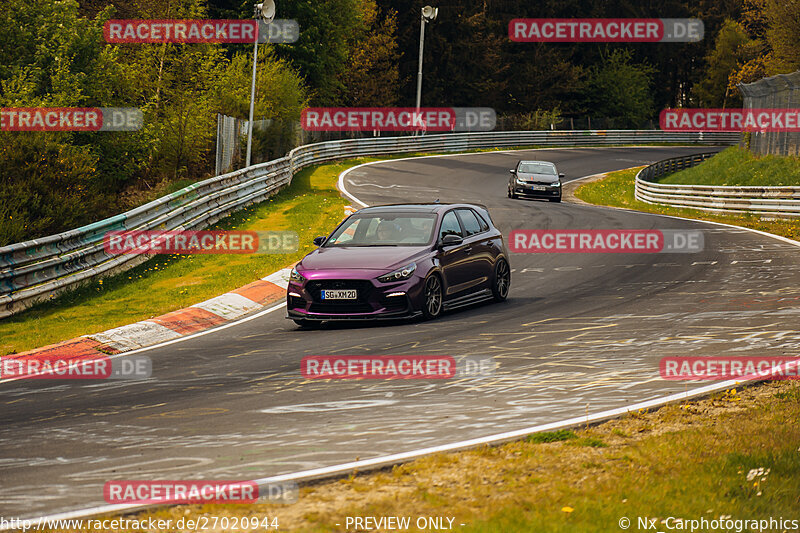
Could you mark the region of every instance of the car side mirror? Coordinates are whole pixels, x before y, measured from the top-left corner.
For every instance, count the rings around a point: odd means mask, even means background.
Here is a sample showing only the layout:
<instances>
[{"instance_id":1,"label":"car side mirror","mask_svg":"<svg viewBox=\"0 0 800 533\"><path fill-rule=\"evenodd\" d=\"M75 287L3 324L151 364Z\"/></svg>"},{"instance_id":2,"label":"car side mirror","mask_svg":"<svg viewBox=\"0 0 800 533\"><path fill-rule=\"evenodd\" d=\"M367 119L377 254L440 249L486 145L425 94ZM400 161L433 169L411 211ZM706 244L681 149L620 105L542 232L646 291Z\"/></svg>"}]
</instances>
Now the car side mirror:
<instances>
[{"instance_id":1,"label":"car side mirror","mask_svg":"<svg viewBox=\"0 0 800 533\"><path fill-rule=\"evenodd\" d=\"M516 170L515 169L511 169L510 168L509 173L514 174L516 174Z\"/></svg>"},{"instance_id":2,"label":"car side mirror","mask_svg":"<svg viewBox=\"0 0 800 533\"><path fill-rule=\"evenodd\" d=\"M559 173L559 178L564 178L565 176L565 174L563 173Z\"/></svg>"},{"instance_id":3,"label":"car side mirror","mask_svg":"<svg viewBox=\"0 0 800 533\"><path fill-rule=\"evenodd\" d=\"M322 236L320 236L313 239L313 244L319 247L320 246L324 244L326 240L326 237Z\"/></svg>"},{"instance_id":4,"label":"car side mirror","mask_svg":"<svg viewBox=\"0 0 800 533\"><path fill-rule=\"evenodd\" d=\"M453 234L446 234L441 240L441 246L449 246L460 245L463 241L463 237Z\"/></svg>"}]
</instances>

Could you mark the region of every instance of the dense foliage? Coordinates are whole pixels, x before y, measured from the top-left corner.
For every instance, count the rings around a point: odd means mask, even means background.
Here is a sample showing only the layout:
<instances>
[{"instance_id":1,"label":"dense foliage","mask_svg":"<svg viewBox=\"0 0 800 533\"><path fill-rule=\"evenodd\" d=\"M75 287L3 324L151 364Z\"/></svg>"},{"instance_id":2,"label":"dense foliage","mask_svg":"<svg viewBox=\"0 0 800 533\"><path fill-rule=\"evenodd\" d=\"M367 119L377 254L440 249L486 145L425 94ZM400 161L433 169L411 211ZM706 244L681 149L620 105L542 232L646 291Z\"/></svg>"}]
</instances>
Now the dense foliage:
<instances>
[{"instance_id":1,"label":"dense foliage","mask_svg":"<svg viewBox=\"0 0 800 533\"><path fill-rule=\"evenodd\" d=\"M217 112L246 118L249 106L252 47L201 44L113 45L105 43L102 30L106 20L123 16L131 18L205 18L209 16L205 0L154 0L80 5L74 0L38 3L21 0L8 0L0 14L0 107L137 107L144 111L144 128L137 132L52 133L0 131L0 245L72 228L119 212L169 189L172 182L204 178L213 172ZM277 125L293 124L308 101L308 88L298 72L285 59L277 58L271 46L261 46L256 109L257 118L272 118Z\"/></svg>"}]
</instances>

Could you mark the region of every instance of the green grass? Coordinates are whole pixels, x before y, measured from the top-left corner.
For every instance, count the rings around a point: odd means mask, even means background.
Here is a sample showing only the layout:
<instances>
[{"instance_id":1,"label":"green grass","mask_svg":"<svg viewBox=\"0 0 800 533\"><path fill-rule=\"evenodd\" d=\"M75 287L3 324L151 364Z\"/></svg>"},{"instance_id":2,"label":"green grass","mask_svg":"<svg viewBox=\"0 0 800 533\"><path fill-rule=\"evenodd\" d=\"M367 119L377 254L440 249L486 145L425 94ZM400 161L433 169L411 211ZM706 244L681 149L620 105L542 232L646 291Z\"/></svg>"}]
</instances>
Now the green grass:
<instances>
[{"instance_id":1,"label":"green grass","mask_svg":"<svg viewBox=\"0 0 800 533\"><path fill-rule=\"evenodd\" d=\"M587 436L575 440L569 443L574 445L590 447L597 448L603 448L608 446L603 440L597 437L591 436Z\"/></svg>"},{"instance_id":2,"label":"green grass","mask_svg":"<svg viewBox=\"0 0 800 533\"><path fill-rule=\"evenodd\" d=\"M372 158L363 158L307 168L296 175L291 186L269 200L232 215L209 229L274 230L291 229L299 233L301 248L297 253L289 255L234 256L228 255L158 256L135 268L64 294L14 316L0 319L0 356L15 353L116 327L156 316L191 305L239 287L295 262L312 249L311 238L327 233L342 218L345 203L335 187L338 174L347 168L367 162L437 154L433 153L405 153ZM193 182L182 180L159 190L158 195L173 192ZM547 148L539 146L472 150L468 153L515 149Z\"/></svg>"},{"instance_id":3,"label":"green grass","mask_svg":"<svg viewBox=\"0 0 800 533\"><path fill-rule=\"evenodd\" d=\"M623 516L631 520L629 531L639 531L637 517L656 518L657 531L668 531L660 521L670 517L713 520L725 515L737 519L800 519L800 424L800 398L793 393L800 389L797 383L777 382L646 412L636 413L586 429L567 430L538 434L551 436L535 443L531 436L521 441L456 453L440 453L389 469L303 487L297 504L285 506L262 504L242 506L215 504L200 506L179 506L141 513L137 519L195 517L202 515L231 516L279 516L281 527L292 531L335 532L348 516L411 516L441 516L454 518L455 530L474 533L495 532L596 532L621 531L619 524ZM760 468L764 473L748 480L749 473ZM566 445L550 444L566 438Z\"/></svg>"},{"instance_id":4,"label":"green grass","mask_svg":"<svg viewBox=\"0 0 800 533\"><path fill-rule=\"evenodd\" d=\"M778 392L775 396L776 398L784 400L792 400L800 402L800 388L794 388L792 389Z\"/></svg>"},{"instance_id":5,"label":"green grass","mask_svg":"<svg viewBox=\"0 0 800 533\"><path fill-rule=\"evenodd\" d=\"M536 443L546 443L570 440L571 439L578 439L577 434L571 430L562 429L552 432L545 432L529 435L526 439L527 442Z\"/></svg>"},{"instance_id":6,"label":"green grass","mask_svg":"<svg viewBox=\"0 0 800 533\"><path fill-rule=\"evenodd\" d=\"M266 201L231 215L208 229L228 229L266 231L293 230L299 234L300 250L293 254L259 255L160 255L126 272L94 282L15 315L0 320L0 356L20 352L147 319L189 306L240 287L296 262L313 249L312 238L329 233L344 216L343 208L348 202L341 197L336 187L338 176L343 170L362 163L428 154L397 154L379 158L362 158L305 168L295 176L291 186ZM190 184L187 179L169 187L168 193Z\"/></svg>"},{"instance_id":7,"label":"green grass","mask_svg":"<svg viewBox=\"0 0 800 533\"><path fill-rule=\"evenodd\" d=\"M668 184L693 184L727 186L800 186L800 157L760 156L753 155L749 150L736 147L731 147L699 165L670 175L659 181Z\"/></svg>"},{"instance_id":8,"label":"green grass","mask_svg":"<svg viewBox=\"0 0 800 533\"><path fill-rule=\"evenodd\" d=\"M294 178L292 186L267 201L226 218L211 229L275 230L292 229L300 235L301 248L296 254L284 255L235 256L231 255L157 256L136 268L65 294L17 315L0 320L0 356L18 352L150 318L191 305L239 287L295 262L312 249L311 238L326 233L341 219L344 202L335 187L338 174L346 168L367 162L437 154L414 153L344 161L305 169ZM586 201L635 209L736 223L796 238L800 236L798 223L764 222L755 217L717 217L692 210L661 208L637 202L633 198L632 184L633 170L610 174L603 182L587 184L577 194ZM513 148L473 150L480 153ZM546 148L537 145L512 149ZM169 190L190 183L182 181Z\"/></svg>"},{"instance_id":9,"label":"green grass","mask_svg":"<svg viewBox=\"0 0 800 533\"><path fill-rule=\"evenodd\" d=\"M498 470L467 471L463 463L465 483L485 475L494 478L488 487L474 482L470 485L471 499L439 496L445 503L419 513L451 515L475 502L478 521L460 520L470 524L461 531L478 532L510 531L589 532L620 531L618 524L621 517L632 518L635 530L637 517L714 518L729 514L736 518L800 517L800 448L800 427L794 422L800 413L800 400L786 393L785 398L752 405L744 412L725 413L710 420L706 415L686 415L677 405L660 412L611 423L630 429L627 433L638 433L646 423L657 426L652 419L672 420L676 417L688 424L673 431L647 436L637 442L617 443L611 447L593 433L613 435L611 427L576 432L578 438L568 442L591 447L582 453L579 448L567 447L540 449L533 443L515 443L495 450L493 466ZM764 481L746 479L751 469L771 469ZM391 504L387 501L385 507L369 510L381 514L391 512ZM796 384L787 384L789 394L798 391ZM423 464L408 471L422 475ZM517 455L513 452L531 448L536 451ZM341 514L354 516L356 509ZM581 454L571 459L570 453Z\"/></svg>"},{"instance_id":10,"label":"green grass","mask_svg":"<svg viewBox=\"0 0 800 533\"><path fill-rule=\"evenodd\" d=\"M605 178L582 185L576 189L575 196L588 203L624 208L647 212L718 222L751 228L795 239L800 239L800 220L782 219L775 219L753 214L717 214L698 210L648 204L636 200L634 196L634 177L640 168L635 168L609 173Z\"/></svg>"}]
</instances>

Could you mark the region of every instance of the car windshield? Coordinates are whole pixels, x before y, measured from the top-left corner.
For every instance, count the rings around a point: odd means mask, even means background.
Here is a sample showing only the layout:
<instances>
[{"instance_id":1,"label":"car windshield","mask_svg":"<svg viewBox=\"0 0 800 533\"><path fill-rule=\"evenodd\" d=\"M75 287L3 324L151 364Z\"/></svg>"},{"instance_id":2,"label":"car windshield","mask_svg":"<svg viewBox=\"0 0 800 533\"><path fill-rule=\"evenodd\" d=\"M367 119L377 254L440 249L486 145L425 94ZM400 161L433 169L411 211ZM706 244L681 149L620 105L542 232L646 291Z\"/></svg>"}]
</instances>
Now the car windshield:
<instances>
[{"instance_id":1,"label":"car windshield","mask_svg":"<svg viewBox=\"0 0 800 533\"><path fill-rule=\"evenodd\" d=\"M436 219L435 214L399 213L377 213L352 216L341 225L325 243L324 247L339 246L421 246L431 243Z\"/></svg>"},{"instance_id":2,"label":"car windshield","mask_svg":"<svg viewBox=\"0 0 800 533\"><path fill-rule=\"evenodd\" d=\"M557 175L555 167L551 164L545 163L522 163L519 165L518 172L523 173L536 174Z\"/></svg>"}]
</instances>

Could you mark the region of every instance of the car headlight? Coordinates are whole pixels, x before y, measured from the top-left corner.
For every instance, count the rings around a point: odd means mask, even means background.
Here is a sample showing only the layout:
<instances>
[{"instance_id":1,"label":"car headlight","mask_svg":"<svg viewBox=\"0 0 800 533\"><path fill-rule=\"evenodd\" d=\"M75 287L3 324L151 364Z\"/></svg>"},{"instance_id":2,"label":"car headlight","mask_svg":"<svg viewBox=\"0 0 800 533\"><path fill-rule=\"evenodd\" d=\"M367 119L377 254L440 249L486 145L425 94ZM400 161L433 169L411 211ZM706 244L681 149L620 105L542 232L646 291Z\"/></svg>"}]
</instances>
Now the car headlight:
<instances>
[{"instance_id":1,"label":"car headlight","mask_svg":"<svg viewBox=\"0 0 800 533\"><path fill-rule=\"evenodd\" d=\"M518 185L524 185L526 182L520 178L516 178L516 180L515 180Z\"/></svg>"},{"instance_id":2,"label":"car headlight","mask_svg":"<svg viewBox=\"0 0 800 533\"><path fill-rule=\"evenodd\" d=\"M292 281L299 282L304 282L305 278L295 269L297 268L292 268L291 272L290 273L290 278Z\"/></svg>"},{"instance_id":3,"label":"car headlight","mask_svg":"<svg viewBox=\"0 0 800 533\"><path fill-rule=\"evenodd\" d=\"M551 186L555 187L559 187L561 184L561 182L554 182L550 184L552 185Z\"/></svg>"},{"instance_id":4,"label":"car headlight","mask_svg":"<svg viewBox=\"0 0 800 533\"><path fill-rule=\"evenodd\" d=\"M411 263L411 264L396 270L390 273L380 276L377 279L381 282L385 283L390 282L404 280L410 278L416 269L416 263Z\"/></svg>"}]
</instances>

